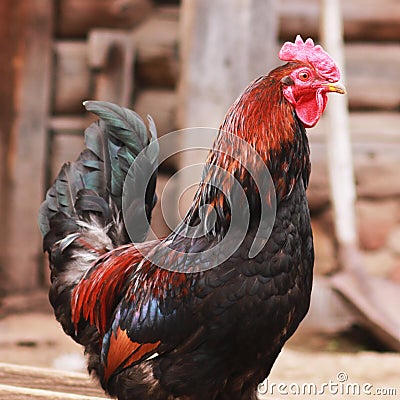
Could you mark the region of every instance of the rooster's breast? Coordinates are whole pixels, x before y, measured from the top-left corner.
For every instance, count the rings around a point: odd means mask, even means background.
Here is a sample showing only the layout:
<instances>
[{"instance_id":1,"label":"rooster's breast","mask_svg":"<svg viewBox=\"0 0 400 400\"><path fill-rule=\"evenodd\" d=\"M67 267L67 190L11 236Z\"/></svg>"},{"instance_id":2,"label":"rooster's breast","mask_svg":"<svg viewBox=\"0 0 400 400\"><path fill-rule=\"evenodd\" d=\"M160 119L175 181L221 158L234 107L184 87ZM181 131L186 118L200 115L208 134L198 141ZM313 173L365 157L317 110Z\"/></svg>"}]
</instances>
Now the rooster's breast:
<instances>
[{"instance_id":1,"label":"rooster's breast","mask_svg":"<svg viewBox=\"0 0 400 400\"><path fill-rule=\"evenodd\" d=\"M230 344L226 337L234 338L231 345L236 347L240 346L246 356L252 359L280 350L284 343L293 333L308 311L312 282L312 273L314 258L312 235L309 212L302 180L299 180L290 197L278 204L274 227L266 245L256 257L249 259L247 255L255 235L250 231L243 243L233 256L220 266L209 271L199 283L209 299L205 312L214 332L219 332L223 338L220 344L221 348Z\"/></svg>"}]
</instances>

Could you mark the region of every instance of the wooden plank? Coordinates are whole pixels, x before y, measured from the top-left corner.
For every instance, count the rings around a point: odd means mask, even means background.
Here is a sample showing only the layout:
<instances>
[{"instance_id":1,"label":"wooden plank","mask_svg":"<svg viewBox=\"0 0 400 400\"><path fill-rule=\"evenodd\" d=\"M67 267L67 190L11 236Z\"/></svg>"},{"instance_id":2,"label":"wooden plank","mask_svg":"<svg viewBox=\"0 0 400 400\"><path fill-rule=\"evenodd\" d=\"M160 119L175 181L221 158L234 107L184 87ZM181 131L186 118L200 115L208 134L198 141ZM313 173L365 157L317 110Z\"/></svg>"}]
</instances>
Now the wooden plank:
<instances>
[{"instance_id":1,"label":"wooden plank","mask_svg":"<svg viewBox=\"0 0 400 400\"><path fill-rule=\"evenodd\" d=\"M48 114L51 70L51 44L53 9L53 2L49 0L33 0L28 2L24 1L19 1L13 6L20 7L16 17L21 17L21 21L13 21L21 30L17 57L13 59L17 66L16 105L18 112L11 131L7 172L9 181L5 193L7 197L7 208L2 220L4 253L7 277L7 288L12 291L25 290L36 286L38 282L38 262L41 246L41 240L36 221L37 210L43 198L44 188L44 167L46 140L46 118Z\"/></svg>"},{"instance_id":2,"label":"wooden plank","mask_svg":"<svg viewBox=\"0 0 400 400\"><path fill-rule=\"evenodd\" d=\"M357 184L357 196L361 198L381 200L393 198L398 199L400 196L400 183L399 178L400 162L387 163L373 162L356 164L355 172ZM400 145L395 149L399 154L400 150Z\"/></svg>"},{"instance_id":3,"label":"wooden plank","mask_svg":"<svg viewBox=\"0 0 400 400\"><path fill-rule=\"evenodd\" d=\"M330 100L330 105L325 112L327 123L327 162L335 236L339 250L346 246L357 246L358 240L358 233L356 227L355 205L356 195L353 159L349 123L348 99L345 95L333 96ZM321 40L326 50L335 61L343 76L343 83L346 83L345 58L344 50L343 23L341 4L340 0L321 0ZM348 260L343 258L344 253L340 251L337 257L338 264L341 268L345 268L345 264Z\"/></svg>"},{"instance_id":4,"label":"wooden plank","mask_svg":"<svg viewBox=\"0 0 400 400\"><path fill-rule=\"evenodd\" d=\"M78 395L47 390L37 389L33 389L22 387L16 387L8 385L0 385L0 399L9 400L46 400L50 399L55 400L96 400L105 399L104 397L102 398L82 395Z\"/></svg>"},{"instance_id":5,"label":"wooden plank","mask_svg":"<svg viewBox=\"0 0 400 400\"><path fill-rule=\"evenodd\" d=\"M84 41L57 41L54 45L54 61L55 59L54 72L53 101L53 113L60 113L64 114L73 113L83 114L84 108L81 102L90 98L90 90L91 86L90 75L90 71L88 63L88 44Z\"/></svg>"},{"instance_id":6,"label":"wooden plank","mask_svg":"<svg viewBox=\"0 0 400 400\"><path fill-rule=\"evenodd\" d=\"M136 78L142 87L173 88L176 84L179 73L179 56L178 52L179 42L179 7L159 7L151 16L148 20L133 30L132 35L137 48Z\"/></svg>"},{"instance_id":7,"label":"wooden plank","mask_svg":"<svg viewBox=\"0 0 400 400\"><path fill-rule=\"evenodd\" d=\"M182 66L178 105L178 127L195 127L202 126L218 128L229 106L249 82L278 63L276 46L277 18L274 12L276 0L251 0L247 1L215 0L184 0L182 4L182 14L181 47ZM203 154L185 151L181 153L181 167L204 162ZM204 135L184 137L183 149L187 149L212 145L204 139ZM197 179L189 182L182 179L180 194ZM189 206L182 201L182 211Z\"/></svg>"},{"instance_id":8,"label":"wooden plank","mask_svg":"<svg viewBox=\"0 0 400 400\"><path fill-rule=\"evenodd\" d=\"M384 199L397 198L400 196L400 183L398 177L398 172L400 168L400 161L393 159L390 163L385 160L382 162L375 160L373 155L368 162L363 158L366 156L367 151L358 145L353 145L353 154L355 161L356 193L358 198L375 199L380 200ZM314 160L312 156L312 170L309 188L307 194L310 205L310 209L317 210L327 206L330 202L328 176L325 162L320 159ZM387 152L390 148L375 146L375 153L379 154L378 160L384 157ZM322 153L326 153L326 146L320 146L318 150ZM400 146L395 146L394 152L400 153ZM315 153L315 145L312 149L312 154Z\"/></svg>"},{"instance_id":9,"label":"wooden plank","mask_svg":"<svg viewBox=\"0 0 400 400\"><path fill-rule=\"evenodd\" d=\"M0 220L4 221L8 211L9 191L11 180L9 168L9 164L11 156L10 150L11 142L11 132L13 128L14 120L17 112L16 108L15 89L17 82L18 63L12 63L8 60L18 60L17 55L19 46L21 39L21 27L24 18L18 1L10 0L5 0L0 2L0 52L3 62L0 63L0 75L2 79L0 86ZM0 227L0 290L4 290L7 285L4 274L7 269L6 242L2 239L8 234L3 222Z\"/></svg>"},{"instance_id":10,"label":"wooden plank","mask_svg":"<svg viewBox=\"0 0 400 400\"><path fill-rule=\"evenodd\" d=\"M400 161L392 159L392 162L383 162L375 161L373 157L368 162L358 157L359 153L362 158L366 153L356 145L353 145L353 154L355 161L356 193L358 198L373 199L380 200L400 197L400 182L398 178L398 172L400 168ZM316 211L323 209L330 204L330 200L328 176L325 160L318 159L314 161L312 156L312 169L310 183L307 193L310 209ZM388 149L375 146L375 151L384 157L385 153ZM326 146L320 146L318 151L326 154ZM400 146L396 146L394 152L400 153ZM315 145L312 149L312 154L315 153Z\"/></svg>"},{"instance_id":11,"label":"wooden plank","mask_svg":"<svg viewBox=\"0 0 400 400\"><path fill-rule=\"evenodd\" d=\"M118 0L59 0L57 11L56 36L66 38L80 38L84 39L89 31L94 28L108 28L129 29L141 22L147 17L152 10L152 4L151 0L126 0L122 1Z\"/></svg>"},{"instance_id":12,"label":"wooden plank","mask_svg":"<svg viewBox=\"0 0 400 400\"><path fill-rule=\"evenodd\" d=\"M125 37L125 48L136 46L136 60L130 59L135 62L135 77L141 87L174 88L178 79L179 71L179 56L178 52L179 42L179 7L159 7L149 18ZM81 113L80 102L89 97L91 82L89 64L94 72L103 71L107 67L114 66L109 58L116 56L103 49L110 50L110 40L115 43L115 35L120 31L114 30L94 29L89 36L89 42L72 40L59 40L54 44L55 58L55 72L56 84L54 91L54 113ZM110 71L105 71L104 77L110 76ZM121 90L121 84L113 91L117 92ZM99 75L96 79L102 81L103 77ZM99 61L103 61L103 65L99 66ZM113 79L117 82L123 79ZM124 61L130 61L126 57ZM124 42L120 40L120 45Z\"/></svg>"},{"instance_id":13,"label":"wooden plank","mask_svg":"<svg viewBox=\"0 0 400 400\"><path fill-rule=\"evenodd\" d=\"M26 314L35 312L52 313L52 308L49 301L48 296L48 292L42 288L41 289L30 291L27 293L22 292L18 293L8 294L2 301L0 309L0 319L4 320L8 316L13 315ZM4 342L2 342L2 346L4 346ZM0 336L1 339L1 333ZM1 378L0 381L1 384Z\"/></svg>"},{"instance_id":14,"label":"wooden plank","mask_svg":"<svg viewBox=\"0 0 400 400\"><path fill-rule=\"evenodd\" d=\"M92 120L90 114L83 116L69 115L63 116L65 115L59 115L51 117L48 122L48 129L55 131L57 133L65 133L82 135L83 131L89 126Z\"/></svg>"},{"instance_id":15,"label":"wooden plank","mask_svg":"<svg viewBox=\"0 0 400 400\"><path fill-rule=\"evenodd\" d=\"M350 112L350 129L353 143L395 144L400 144L400 112L386 112L376 111L374 112ZM313 129L307 129L311 144L325 143L326 139L326 124L327 122L325 116L322 117L318 124Z\"/></svg>"},{"instance_id":16,"label":"wooden plank","mask_svg":"<svg viewBox=\"0 0 400 400\"><path fill-rule=\"evenodd\" d=\"M398 311L400 306L399 285L382 278L369 276L365 276L356 271L348 269L331 277L331 285L348 304L347 304L357 317L359 324L367 328L370 332L390 349L394 351L400 351L400 322L398 316Z\"/></svg>"},{"instance_id":17,"label":"wooden plank","mask_svg":"<svg viewBox=\"0 0 400 400\"><path fill-rule=\"evenodd\" d=\"M88 40L88 62L93 74L93 81L94 89L92 94L92 98L100 100L113 102L126 107L130 105L133 87L133 69L135 58L135 47L130 34L124 31L104 29L96 29L90 32Z\"/></svg>"},{"instance_id":18,"label":"wooden plank","mask_svg":"<svg viewBox=\"0 0 400 400\"><path fill-rule=\"evenodd\" d=\"M391 110L399 110L400 106L400 42L392 44L349 44L345 46L347 86L350 108L355 109L365 109L370 110L371 108Z\"/></svg>"},{"instance_id":19,"label":"wooden plank","mask_svg":"<svg viewBox=\"0 0 400 400\"><path fill-rule=\"evenodd\" d=\"M346 40L371 41L389 41L398 42L400 35L400 2L397 0L384 0L380 1L372 0L356 0L348 1L342 0L342 5L344 21L344 32ZM305 36L317 38L318 34L320 4L319 0L304 0L300 2L296 0L281 0L279 3L279 10L281 15L280 24L280 37L285 40L292 40L300 32Z\"/></svg>"},{"instance_id":20,"label":"wooden plank","mask_svg":"<svg viewBox=\"0 0 400 400\"><path fill-rule=\"evenodd\" d=\"M372 199L380 199L400 196L400 182L398 178L398 172L400 168L400 113L376 112L352 112L349 118L352 144L352 151L355 165L356 187L357 196ZM326 134L326 118L323 116L315 128L309 129L308 134L310 141L312 165L312 170L308 194L310 209L317 210L328 205L330 200L327 168L326 161L327 153Z\"/></svg>"},{"instance_id":21,"label":"wooden plank","mask_svg":"<svg viewBox=\"0 0 400 400\"><path fill-rule=\"evenodd\" d=\"M89 33L88 42L65 40L56 42L54 46L55 58L55 84L53 90L53 114L81 114L85 112L82 101L94 98L117 103L124 106L128 106L131 98L133 83L134 45L131 35L123 31L115 30L96 29Z\"/></svg>"},{"instance_id":22,"label":"wooden plank","mask_svg":"<svg viewBox=\"0 0 400 400\"><path fill-rule=\"evenodd\" d=\"M92 396L105 398L104 393L99 384L85 374L62 371L44 368L39 368L31 366L23 366L4 363L0 363L0 392L3 393L4 385L10 386L8 393L17 393L24 394L24 388L30 390L26 395L32 395L33 399L35 394L48 395L50 392L64 393L63 396L67 393L79 396L74 398L86 398L82 396ZM46 391L46 393L40 394L40 390ZM6 399L0 393L0 398ZM59 397L63 399L69 397Z\"/></svg>"},{"instance_id":23,"label":"wooden plank","mask_svg":"<svg viewBox=\"0 0 400 400\"><path fill-rule=\"evenodd\" d=\"M348 79L348 92L350 107L354 109L368 109L397 110L400 106L400 44L396 43L383 44L363 43L350 43L345 46L346 64ZM160 8L150 18L133 31L131 39L137 47L136 78L141 87L162 88L172 88L176 85L179 74L178 55L177 50L179 25L177 8ZM90 79L87 64L87 54L84 43L64 41L59 43L55 46L58 62L58 67L56 71L56 88L54 92L55 104L55 111L63 113L74 112L82 112L80 102L89 96ZM263 73L269 72L267 63L250 77L248 81ZM271 68L281 63L276 56L277 51L273 50L275 62L269 64Z\"/></svg>"},{"instance_id":24,"label":"wooden plank","mask_svg":"<svg viewBox=\"0 0 400 400\"><path fill-rule=\"evenodd\" d=\"M253 0L245 2L224 0L214 0L196 1L185 0L182 6L182 31L181 42L182 66L179 95L179 110L178 123L180 127L195 126L219 126L229 106L251 80L263 74L279 62L276 47L277 21L274 12L275 2L266 0ZM263 14L263 18L258 17Z\"/></svg>"}]
</instances>

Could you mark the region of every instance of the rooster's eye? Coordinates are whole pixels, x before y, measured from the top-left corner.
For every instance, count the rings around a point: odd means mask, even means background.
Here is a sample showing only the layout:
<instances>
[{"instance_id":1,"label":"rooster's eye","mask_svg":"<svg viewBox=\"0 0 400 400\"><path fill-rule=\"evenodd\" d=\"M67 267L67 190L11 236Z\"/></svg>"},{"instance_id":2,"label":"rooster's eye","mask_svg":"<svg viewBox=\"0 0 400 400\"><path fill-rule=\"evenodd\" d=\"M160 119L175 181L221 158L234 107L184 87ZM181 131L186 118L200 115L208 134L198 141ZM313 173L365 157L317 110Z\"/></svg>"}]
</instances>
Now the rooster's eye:
<instances>
[{"instance_id":1,"label":"rooster's eye","mask_svg":"<svg viewBox=\"0 0 400 400\"><path fill-rule=\"evenodd\" d=\"M310 74L306 71L301 71L298 75L299 79L303 81L307 81L310 77Z\"/></svg>"}]
</instances>

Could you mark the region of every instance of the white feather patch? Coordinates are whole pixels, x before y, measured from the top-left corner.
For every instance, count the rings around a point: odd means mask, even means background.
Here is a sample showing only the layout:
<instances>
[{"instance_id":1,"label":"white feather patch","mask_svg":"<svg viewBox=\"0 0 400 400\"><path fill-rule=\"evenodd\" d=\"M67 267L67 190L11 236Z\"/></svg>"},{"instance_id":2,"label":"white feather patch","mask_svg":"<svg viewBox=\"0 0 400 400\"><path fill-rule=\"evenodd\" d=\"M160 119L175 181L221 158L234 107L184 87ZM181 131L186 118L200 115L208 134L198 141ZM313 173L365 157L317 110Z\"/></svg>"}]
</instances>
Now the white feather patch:
<instances>
[{"instance_id":1,"label":"white feather patch","mask_svg":"<svg viewBox=\"0 0 400 400\"><path fill-rule=\"evenodd\" d=\"M144 360L147 361L153 359L159 356L159 355L157 352L153 354L146 359Z\"/></svg>"}]
</instances>

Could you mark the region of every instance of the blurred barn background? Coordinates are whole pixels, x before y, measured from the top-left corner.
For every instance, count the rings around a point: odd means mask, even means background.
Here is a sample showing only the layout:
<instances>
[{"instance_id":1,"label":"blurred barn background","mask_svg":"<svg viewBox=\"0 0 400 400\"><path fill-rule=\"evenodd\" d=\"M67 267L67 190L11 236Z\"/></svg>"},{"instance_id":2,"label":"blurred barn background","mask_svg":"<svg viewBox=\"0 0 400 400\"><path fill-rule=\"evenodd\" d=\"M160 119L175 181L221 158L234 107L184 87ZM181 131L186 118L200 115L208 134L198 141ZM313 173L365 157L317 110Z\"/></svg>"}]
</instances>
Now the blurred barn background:
<instances>
[{"instance_id":1,"label":"blurred barn background","mask_svg":"<svg viewBox=\"0 0 400 400\"><path fill-rule=\"evenodd\" d=\"M47 188L63 162L76 157L83 144L83 130L91 120L80 103L86 99L109 100L132 108L145 118L148 113L154 118L160 135L182 128L201 125L217 127L227 108L248 82L278 64L277 50L283 41L292 40L299 32L304 38L313 37L318 43L320 28L320 2L315 0L55 0L1 0L0 5L0 253L1 293L8 295L35 293L48 284L47 265L41 254L40 237L36 222L37 211ZM356 208L360 245L366 270L370 274L400 283L400 6L399 0L343 0L346 73L357 195ZM331 275L337 268L337 255L327 170L325 124L323 119L310 133L313 168L308 194L313 223L316 251L316 275ZM327 317L310 323L314 328L318 323L328 330L347 329L352 318L335 305ZM171 175L186 162L183 156L170 158L161 166L158 189L160 193ZM158 208L152 224L156 235L165 235L169 230ZM330 307L328 301L320 307Z\"/></svg>"}]
</instances>

